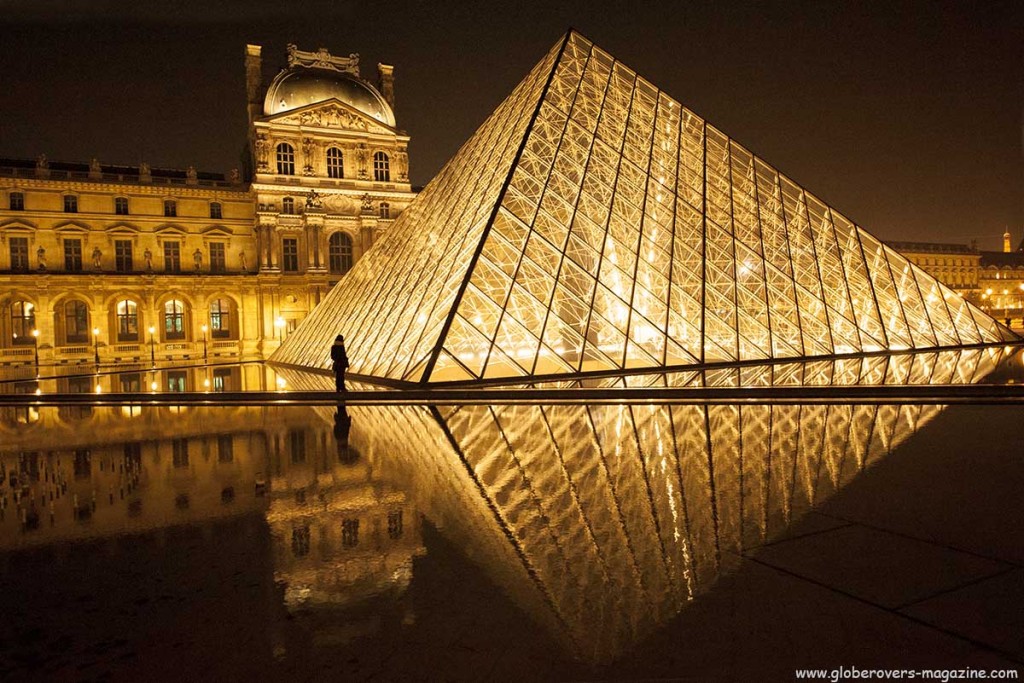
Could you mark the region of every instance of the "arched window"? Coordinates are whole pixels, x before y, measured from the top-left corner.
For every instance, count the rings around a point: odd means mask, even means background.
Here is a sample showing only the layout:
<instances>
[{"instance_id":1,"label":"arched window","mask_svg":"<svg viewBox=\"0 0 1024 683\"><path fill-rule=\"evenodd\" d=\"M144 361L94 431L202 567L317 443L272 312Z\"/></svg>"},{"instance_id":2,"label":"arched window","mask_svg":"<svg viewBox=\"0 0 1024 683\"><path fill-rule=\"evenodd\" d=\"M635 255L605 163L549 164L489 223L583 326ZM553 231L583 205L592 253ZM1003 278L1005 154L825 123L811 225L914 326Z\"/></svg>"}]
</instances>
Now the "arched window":
<instances>
[{"instance_id":1,"label":"arched window","mask_svg":"<svg viewBox=\"0 0 1024 683\"><path fill-rule=\"evenodd\" d=\"M383 219L390 219L390 206L388 202L381 202L379 209L379 217Z\"/></svg>"},{"instance_id":2,"label":"arched window","mask_svg":"<svg viewBox=\"0 0 1024 683\"><path fill-rule=\"evenodd\" d=\"M12 342L17 345L24 344L34 344L34 338L32 332L36 329L35 316L35 309L34 304L26 301L16 301L11 304L12 338Z\"/></svg>"},{"instance_id":3,"label":"arched window","mask_svg":"<svg viewBox=\"0 0 1024 683\"><path fill-rule=\"evenodd\" d=\"M116 334L118 342L134 342L139 340L138 326L138 310L136 302L126 299L118 301L115 308L116 322Z\"/></svg>"},{"instance_id":4,"label":"arched window","mask_svg":"<svg viewBox=\"0 0 1024 683\"><path fill-rule=\"evenodd\" d=\"M231 337L231 302L227 299L216 299L210 302L210 322L211 336L216 339L226 339Z\"/></svg>"},{"instance_id":5,"label":"arched window","mask_svg":"<svg viewBox=\"0 0 1024 683\"><path fill-rule=\"evenodd\" d=\"M331 273L344 274L350 270L352 266L353 257L352 240L346 233L340 232L333 233L329 240L329 268Z\"/></svg>"},{"instance_id":6,"label":"arched window","mask_svg":"<svg viewBox=\"0 0 1024 683\"><path fill-rule=\"evenodd\" d=\"M374 179L379 182L386 182L390 181L389 157L385 152L376 152L373 157L374 163Z\"/></svg>"},{"instance_id":7,"label":"arched window","mask_svg":"<svg viewBox=\"0 0 1024 683\"><path fill-rule=\"evenodd\" d=\"M283 175L294 175L295 171L295 159L294 148L289 143L279 143L276 148L277 173Z\"/></svg>"},{"instance_id":8,"label":"arched window","mask_svg":"<svg viewBox=\"0 0 1024 683\"><path fill-rule=\"evenodd\" d=\"M282 214L295 214L295 202L294 198L290 197L284 197L282 200Z\"/></svg>"},{"instance_id":9,"label":"arched window","mask_svg":"<svg viewBox=\"0 0 1024 683\"><path fill-rule=\"evenodd\" d=\"M180 300L168 300L164 305L164 324L165 340L185 340L184 305Z\"/></svg>"},{"instance_id":10,"label":"arched window","mask_svg":"<svg viewBox=\"0 0 1024 683\"><path fill-rule=\"evenodd\" d=\"M331 146L326 153L327 173L329 178L337 178L339 179L344 177L343 164L343 155L340 149Z\"/></svg>"},{"instance_id":11,"label":"arched window","mask_svg":"<svg viewBox=\"0 0 1024 683\"><path fill-rule=\"evenodd\" d=\"M88 308L84 302L77 300L66 301L63 307L64 340L66 344L84 344L89 342L89 317Z\"/></svg>"}]
</instances>

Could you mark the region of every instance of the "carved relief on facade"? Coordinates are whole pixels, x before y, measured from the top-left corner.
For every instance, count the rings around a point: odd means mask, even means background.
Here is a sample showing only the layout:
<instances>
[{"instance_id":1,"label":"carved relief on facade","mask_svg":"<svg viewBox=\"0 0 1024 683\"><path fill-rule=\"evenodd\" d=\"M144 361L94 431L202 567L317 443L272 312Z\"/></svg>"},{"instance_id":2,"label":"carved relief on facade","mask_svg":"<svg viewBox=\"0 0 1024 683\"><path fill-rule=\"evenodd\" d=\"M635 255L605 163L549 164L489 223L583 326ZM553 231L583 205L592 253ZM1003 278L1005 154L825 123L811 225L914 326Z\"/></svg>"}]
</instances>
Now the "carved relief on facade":
<instances>
[{"instance_id":1,"label":"carved relief on facade","mask_svg":"<svg viewBox=\"0 0 1024 683\"><path fill-rule=\"evenodd\" d=\"M302 112L297 116L289 116L278 120L280 123L313 127L326 127L382 133L389 132L384 128L376 125L362 117L336 104Z\"/></svg>"},{"instance_id":2,"label":"carved relief on facade","mask_svg":"<svg viewBox=\"0 0 1024 683\"><path fill-rule=\"evenodd\" d=\"M322 198L321 203L322 208L331 214L350 215L356 215L360 209L360 203L356 198L338 194L333 194Z\"/></svg>"}]
</instances>

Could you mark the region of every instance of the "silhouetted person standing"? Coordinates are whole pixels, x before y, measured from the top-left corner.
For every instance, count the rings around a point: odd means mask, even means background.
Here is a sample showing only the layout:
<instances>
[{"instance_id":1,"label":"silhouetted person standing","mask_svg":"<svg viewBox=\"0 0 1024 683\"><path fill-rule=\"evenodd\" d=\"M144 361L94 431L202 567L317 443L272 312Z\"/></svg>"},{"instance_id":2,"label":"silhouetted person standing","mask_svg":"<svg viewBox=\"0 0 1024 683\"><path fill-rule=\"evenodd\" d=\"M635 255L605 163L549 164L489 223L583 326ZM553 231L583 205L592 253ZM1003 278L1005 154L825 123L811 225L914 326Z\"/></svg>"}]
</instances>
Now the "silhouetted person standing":
<instances>
[{"instance_id":1,"label":"silhouetted person standing","mask_svg":"<svg viewBox=\"0 0 1024 683\"><path fill-rule=\"evenodd\" d=\"M331 355L336 382L336 391L342 392L347 390L344 384L346 371L349 365L344 343L344 339L342 335L338 335L332 346Z\"/></svg>"}]
</instances>

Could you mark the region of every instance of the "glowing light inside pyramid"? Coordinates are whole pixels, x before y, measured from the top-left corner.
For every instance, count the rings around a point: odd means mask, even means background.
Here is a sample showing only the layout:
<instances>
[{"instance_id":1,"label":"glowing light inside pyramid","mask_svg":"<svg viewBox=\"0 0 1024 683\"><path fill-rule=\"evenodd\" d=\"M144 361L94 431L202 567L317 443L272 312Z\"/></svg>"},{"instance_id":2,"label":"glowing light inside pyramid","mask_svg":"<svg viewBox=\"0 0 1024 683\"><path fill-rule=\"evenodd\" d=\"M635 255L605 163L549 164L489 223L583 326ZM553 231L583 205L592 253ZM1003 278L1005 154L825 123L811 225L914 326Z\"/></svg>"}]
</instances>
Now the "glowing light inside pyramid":
<instances>
[{"instance_id":1,"label":"glowing light inside pyramid","mask_svg":"<svg viewBox=\"0 0 1024 683\"><path fill-rule=\"evenodd\" d=\"M1000 342L1015 335L578 34L571 33L536 66L378 242L273 356L274 361L326 369L330 344L336 334L345 334L354 373L414 383L606 372Z\"/></svg>"}]
</instances>

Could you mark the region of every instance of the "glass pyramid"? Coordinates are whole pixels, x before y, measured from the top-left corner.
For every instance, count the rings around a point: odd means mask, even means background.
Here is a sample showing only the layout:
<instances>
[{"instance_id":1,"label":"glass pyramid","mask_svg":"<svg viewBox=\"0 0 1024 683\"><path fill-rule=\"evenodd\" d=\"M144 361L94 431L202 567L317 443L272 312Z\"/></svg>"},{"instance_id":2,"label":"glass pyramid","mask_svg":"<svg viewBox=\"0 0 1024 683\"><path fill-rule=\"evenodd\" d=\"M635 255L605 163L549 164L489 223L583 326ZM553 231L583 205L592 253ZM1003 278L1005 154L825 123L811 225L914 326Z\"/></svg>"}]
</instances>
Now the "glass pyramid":
<instances>
[{"instance_id":1,"label":"glass pyramid","mask_svg":"<svg viewBox=\"0 0 1024 683\"><path fill-rule=\"evenodd\" d=\"M333 337L345 334L352 374L400 383L455 382L620 373L711 364L994 343L1017 339L1014 334L574 31L567 34L534 68L374 246L271 357L272 362L327 369Z\"/></svg>"}]
</instances>

